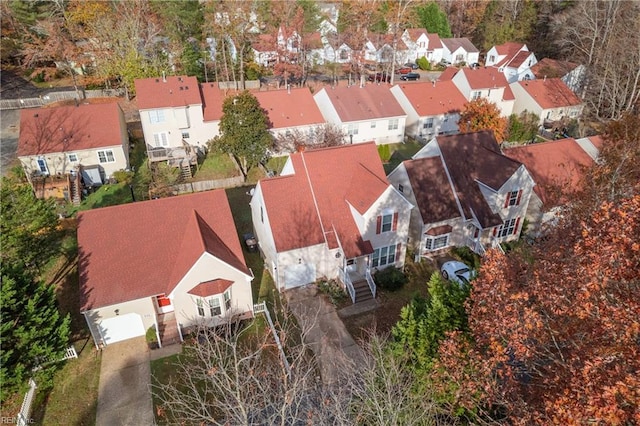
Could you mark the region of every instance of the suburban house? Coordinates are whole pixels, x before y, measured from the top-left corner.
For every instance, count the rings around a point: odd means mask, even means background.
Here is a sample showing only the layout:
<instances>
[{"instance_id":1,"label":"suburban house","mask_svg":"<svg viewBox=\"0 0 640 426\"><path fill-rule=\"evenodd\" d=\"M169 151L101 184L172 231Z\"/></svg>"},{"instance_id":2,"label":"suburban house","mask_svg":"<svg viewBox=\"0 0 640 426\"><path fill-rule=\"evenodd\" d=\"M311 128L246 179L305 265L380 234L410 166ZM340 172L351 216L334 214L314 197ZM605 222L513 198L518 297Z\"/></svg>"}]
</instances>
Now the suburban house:
<instances>
[{"instance_id":1,"label":"suburban house","mask_svg":"<svg viewBox=\"0 0 640 426\"><path fill-rule=\"evenodd\" d=\"M513 113L515 99L514 94L504 75L498 69L490 67L479 67L477 68L461 68L453 75L452 80L467 100L470 101L481 98L485 98L489 101L496 104L500 110L502 116L507 117ZM439 79L443 80L442 75Z\"/></svg>"},{"instance_id":2,"label":"suburban house","mask_svg":"<svg viewBox=\"0 0 640 426\"><path fill-rule=\"evenodd\" d=\"M170 165L180 168L190 176L192 167L197 163L197 154L205 148L207 142L217 133L217 126L206 123L203 119L203 104L198 82L195 77L179 76L163 76L163 77L140 79L135 79L136 96L149 162L165 161Z\"/></svg>"},{"instance_id":3,"label":"suburban house","mask_svg":"<svg viewBox=\"0 0 640 426\"><path fill-rule=\"evenodd\" d=\"M338 279L348 291L354 303L375 296L376 287L371 272L392 265L401 268L404 264L411 206L387 181L375 143L365 143L297 152L290 155L280 176L260 180L255 188L251 202L252 218L256 237L267 268L275 279L277 288L281 291L314 282L321 278Z\"/></svg>"},{"instance_id":4,"label":"suburban house","mask_svg":"<svg viewBox=\"0 0 640 426\"><path fill-rule=\"evenodd\" d=\"M573 93L561 79L557 78L546 78L541 79L515 82L510 85L516 100L513 109L513 113L518 114L524 111L532 112L540 117L540 124L548 128L558 126L558 123L565 119L574 119L580 116L584 106L583 102Z\"/></svg>"},{"instance_id":5,"label":"suburban house","mask_svg":"<svg viewBox=\"0 0 640 426\"><path fill-rule=\"evenodd\" d=\"M376 144L385 144L402 142L404 138L406 114L390 90L389 84L368 84L358 86L340 86L333 88L323 88L314 95L314 99L318 106L326 122L339 126L347 136L347 141L351 143L360 143L373 140Z\"/></svg>"},{"instance_id":6,"label":"suburban house","mask_svg":"<svg viewBox=\"0 0 640 426\"><path fill-rule=\"evenodd\" d=\"M521 230L534 184L533 179L523 164L502 154L493 134L490 130L456 135L436 136L410 159L405 161L387 176L389 181L409 202L417 207L412 213L408 242L413 246L417 257L431 255L452 246L467 246L475 252L482 255L486 249L518 238Z\"/></svg>"},{"instance_id":7,"label":"suburban house","mask_svg":"<svg viewBox=\"0 0 640 426\"><path fill-rule=\"evenodd\" d=\"M264 67L269 67L274 65L278 62L279 56L276 37L271 34L261 34L256 36L256 39L251 43L254 61L258 64Z\"/></svg>"},{"instance_id":8,"label":"suburban house","mask_svg":"<svg viewBox=\"0 0 640 426\"><path fill-rule=\"evenodd\" d=\"M494 46L487 52L485 66L497 68L501 72L503 72L508 82L511 83L522 80L530 80L535 78L534 73L531 67L538 63L534 53L529 51L526 45L521 43L508 42L503 44Z\"/></svg>"},{"instance_id":9,"label":"suburban house","mask_svg":"<svg viewBox=\"0 0 640 426\"><path fill-rule=\"evenodd\" d=\"M429 34L426 29L420 28L411 28L404 31L401 37L408 49L407 57L407 61L411 61L415 62L418 59L424 57L432 64L436 64L442 61L443 57L443 48L442 43L438 34Z\"/></svg>"},{"instance_id":10,"label":"suburban house","mask_svg":"<svg viewBox=\"0 0 640 426\"><path fill-rule=\"evenodd\" d=\"M330 32L320 38L322 39L324 62L345 64L351 62L354 56L353 48L348 40L343 35L336 32Z\"/></svg>"},{"instance_id":11,"label":"suburban house","mask_svg":"<svg viewBox=\"0 0 640 426\"><path fill-rule=\"evenodd\" d=\"M467 101L452 81L435 81L429 82L393 85L391 91L407 115L405 128L406 134L425 143L432 139L435 135L458 133L458 124L460 112Z\"/></svg>"},{"instance_id":12,"label":"suburban house","mask_svg":"<svg viewBox=\"0 0 640 426\"><path fill-rule=\"evenodd\" d=\"M20 111L20 131L17 149L17 156L28 180L39 198L56 198L79 203L83 187L89 188L101 185L117 171L129 169L129 146L127 130L123 112L116 102L95 104L83 104L46 108L24 109Z\"/></svg>"},{"instance_id":13,"label":"suburban house","mask_svg":"<svg viewBox=\"0 0 640 426\"><path fill-rule=\"evenodd\" d=\"M566 61L556 60L549 58L543 58L533 66L531 70L537 79L554 78L560 78L574 93L579 94L583 87L586 75L586 68L582 65Z\"/></svg>"},{"instance_id":14,"label":"suburban house","mask_svg":"<svg viewBox=\"0 0 640 426\"><path fill-rule=\"evenodd\" d=\"M468 38L442 38L441 41L443 48L442 59L449 62L454 65L466 64L468 65L478 63L479 59L479 51L471 42Z\"/></svg>"},{"instance_id":15,"label":"suburban house","mask_svg":"<svg viewBox=\"0 0 640 426\"><path fill-rule=\"evenodd\" d=\"M232 318L252 317L253 313L253 300L251 286L253 275L245 262L227 198L223 189L109 207L80 212L78 218L79 269L82 311L97 347L144 335L152 326L160 344L179 341L190 328L197 326L213 326Z\"/></svg>"},{"instance_id":16,"label":"suburban house","mask_svg":"<svg viewBox=\"0 0 640 426\"><path fill-rule=\"evenodd\" d=\"M597 153L602 146L602 140L598 137L577 139L569 138L508 148L504 150L504 155L524 164L536 183L529 204L526 217L529 223L527 233L538 236L544 229L544 225L552 225L571 196L583 189L583 180L585 172L594 165L597 158Z\"/></svg>"}]
</instances>

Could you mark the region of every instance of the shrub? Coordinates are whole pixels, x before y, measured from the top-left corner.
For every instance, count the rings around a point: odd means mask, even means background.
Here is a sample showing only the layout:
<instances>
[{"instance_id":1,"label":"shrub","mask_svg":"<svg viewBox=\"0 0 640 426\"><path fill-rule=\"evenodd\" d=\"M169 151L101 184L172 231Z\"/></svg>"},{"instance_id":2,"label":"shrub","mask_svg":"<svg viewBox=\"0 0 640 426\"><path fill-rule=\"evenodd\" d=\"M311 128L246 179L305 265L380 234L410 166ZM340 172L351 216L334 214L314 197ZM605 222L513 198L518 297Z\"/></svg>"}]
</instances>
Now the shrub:
<instances>
[{"instance_id":1,"label":"shrub","mask_svg":"<svg viewBox=\"0 0 640 426\"><path fill-rule=\"evenodd\" d=\"M347 295L340 285L334 280L330 280L322 279L317 282L318 290L323 293L327 295L335 306L339 305L346 299Z\"/></svg>"},{"instance_id":2,"label":"shrub","mask_svg":"<svg viewBox=\"0 0 640 426\"><path fill-rule=\"evenodd\" d=\"M416 60L416 63L421 70L427 70L427 71L431 70L431 65L429 61L424 56Z\"/></svg>"},{"instance_id":3,"label":"shrub","mask_svg":"<svg viewBox=\"0 0 640 426\"><path fill-rule=\"evenodd\" d=\"M118 183L123 182L128 184L132 182L134 175L134 173L130 171L120 170L113 172L113 177Z\"/></svg>"},{"instance_id":4,"label":"shrub","mask_svg":"<svg viewBox=\"0 0 640 426\"><path fill-rule=\"evenodd\" d=\"M377 285L381 288L386 290L393 291L400 289L408 280L406 276L403 271L397 268L393 267L388 267L375 273L374 279Z\"/></svg>"},{"instance_id":5,"label":"shrub","mask_svg":"<svg viewBox=\"0 0 640 426\"><path fill-rule=\"evenodd\" d=\"M458 257L462 262L468 265L472 265L474 270L478 270L480 266L480 256L475 253L468 247L464 246L460 247L455 247L451 250L454 256Z\"/></svg>"}]
</instances>

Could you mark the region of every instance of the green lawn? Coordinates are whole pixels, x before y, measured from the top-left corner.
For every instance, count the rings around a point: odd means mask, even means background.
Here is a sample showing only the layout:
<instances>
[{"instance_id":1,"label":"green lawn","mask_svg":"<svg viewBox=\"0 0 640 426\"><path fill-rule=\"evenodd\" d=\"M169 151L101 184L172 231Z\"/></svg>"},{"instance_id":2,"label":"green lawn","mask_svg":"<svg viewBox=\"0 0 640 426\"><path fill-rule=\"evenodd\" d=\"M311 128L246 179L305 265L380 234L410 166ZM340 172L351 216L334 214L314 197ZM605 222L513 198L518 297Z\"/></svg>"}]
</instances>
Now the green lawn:
<instances>
[{"instance_id":1,"label":"green lawn","mask_svg":"<svg viewBox=\"0 0 640 426\"><path fill-rule=\"evenodd\" d=\"M211 180L228 178L237 176L241 173L236 168L234 162L228 154L213 152L209 152L203 163L199 167L194 176L194 180Z\"/></svg>"},{"instance_id":2,"label":"green lawn","mask_svg":"<svg viewBox=\"0 0 640 426\"><path fill-rule=\"evenodd\" d=\"M289 157L287 156L280 156L278 157L272 157L267 161L266 166L267 170L276 172L276 175L280 175L281 172L285 164Z\"/></svg>"},{"instance_id":3,"label":"green lawn","mask_svg":"<svg viewBox=\"0 0 640 426\"><path fill-rule=\"evenodd\" d=\"M384 164L385 173L389 174L392 171L403 161L410 159L413 155L419 151L422 145L417 142L413 140L404 143L390 144L389 146L391 154L391 158L388 162Z\"/></svg>"},{"instance_id":4,"label":"green lawn","mask_svg":"<svg viewBox=\"0 0 640 426\"><path fill-rule=\"evenodd\" d=\"M101 357L90 338L75 343L79 358L67 360L59 371L55 374L52 387L48 388L38 388L32 411L33 423L47 425L95 425Z\"/></svg>"},{"instance_id":5,"label":"green lawn","mask_svg":"<svg viewBox=\"0 0 640 426\"><path fill-rule=\"evenodd\" d=\"M133 201L131 194L131 190L126 183L122 182L123 183L111 184L106 184L101 186L94 192L90 194L83 200L79 206L74 206L70 205L67 213L70 215L74 214L79 211L89 210L91 209L116 205L129 203Z\"/></svg>"}]
</instances>

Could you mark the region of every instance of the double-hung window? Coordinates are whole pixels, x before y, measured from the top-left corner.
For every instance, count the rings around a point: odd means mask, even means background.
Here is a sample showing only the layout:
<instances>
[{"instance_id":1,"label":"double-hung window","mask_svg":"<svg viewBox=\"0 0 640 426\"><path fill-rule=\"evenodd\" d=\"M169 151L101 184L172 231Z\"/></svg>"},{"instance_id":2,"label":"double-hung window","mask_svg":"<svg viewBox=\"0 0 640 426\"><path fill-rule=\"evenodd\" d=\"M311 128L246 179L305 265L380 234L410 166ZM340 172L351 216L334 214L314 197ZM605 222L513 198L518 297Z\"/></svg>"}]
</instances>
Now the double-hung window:
<instances>
[{"instance_id":1,"label":"double-hung window","mask_svg":"<svg viewBox=\"0 0 640 426\"><path fill-rule=\"evenodd\" d=\"M425 243L425 248L430 251L437 250L449 246L449 233L444 235L434 236L427 236Z\"/></svg>"},{"instance_id":2,"label":"double-hung window","mask_svg":"<svg viewBox=\"0 0 640 426\"><path fill-rule=\"evenodd\" d=\"M388 123L388 130L397 130L398 128L399 123L399 119L395 118L397 119L390 119Z\"/></svg>"},{"instance_id":3,"label":"double-hung window","mask_svg":"<svg viewBox=\"0 0 640 426\"><path fill-rule=\"evenodd\" d=\"M510 219L505 220L503 224L495 228L494 229L494 236L500 237L504 237L518 233L517 232L520 219L518 216L518 218Z\"/></svg>"},{"instance_id":4,"label":"double-hung window","mask_svg":"<svg viewBox=\"0 0 640 426\"><path fill-rule=\"evenodd\" d=\"M380 214L382 215L377 216L376 223L376 234L380 234L386 232L392 231L396 231L398 222L398 212L387 211Z\"/></svg>"},{"instance_id":5,"label":"double-hung window","mask_svg":"<svg viewBox=\"0 0 640 426\"><path fill-rule=\"evenodd\" d=\"M359 127L357 123L355 124L349 124L348 127L347 131L348 135L358 135L359 131Z\"/></svg>"},{"instance_id":6,"label":"double-hung window","mask_svg":"<svg viewBox=\"0 0 640 426\"><path fill-rule=\"evenodd\" d=\"M196 302L198 314L199 316L204 317L205 315L203 299L199 298L195 300L197 301Z\"/></svg>"},{"instance_id":7,"label":"double-hung window","mask_svg":"<svg viewBox=\"0 0 640 426\"><path fill-rule=\"evenodd\" d=\"M504 208L510 207L513 206L518 206L520 203L522 194L522 190L514 190L516 191L511 191L506 195Z\"/></svg>"},{"instance_id":8,"label":"double-hung window","mask_svg":"<svg viewBox=\"0 0 640 426\"><path fill-rule=\"evenodd\" d=\"M97 152L99 161L101 163L108 163L115 162L115 159L114 154L112 150L102 150Z\"/></svg>"},{"instance_id":9,"label":"double-hung window","mask_svg":"<svg viewBox=\"0 0 640 426\"><path fill-rule=\"evenodd\" d=\"M472 94L472 100L476 100L480 98L481 96L481 91L473 91Z\"/></svg>"},{"instance_id":10,"label":"double-hung window","mask_svg":"<svg viewBox=\"0 0 640 426\"><path fill-rule=\"evenodd\" d=\"M210 312L211 317L219 316L222 312L220 303L220 299L217 297L210 297L208 301Z\"/></svg>"},{"instance_id":11,"label":"double-hung window","mask_svg":"<svg viewBox=\"0 0 640 426\"><path fill-rule=\"evenodd\" d=\"M73 163L78 162L78 158L77 154L73 153L69 153L68 155L67 153L67 158L69 162Z\"/></svg>"},{"instance_id":12,"label":"double-hung window","mask_svg":"<svg viewBox=\"0 0 640 426\"><path fill-rule=\"evenodd\" d=\"M155 147L164 147L168 146L168 136L167 132L161 132L157 133L154 133L153 138L154 136L154 141Z\"/></svg>"},{"instance_id":13,"label":"double-hung window","mask_svg":"<svg viewBox=\"0 0 640 426\"><path fill-rule=\"evenodd\" d=\"M429 117L431 118L427 118L423 123L423 129L432 129L433 127L434 120L433 117Z\"/></svg>"},{"instance_id":14,"label":"double-hung window","mask_svg":"<svg viewBox=\"0 0 640 426\"><path fill-rule=\"evenodd\" d=\"M43 157L39 157L38 159L37 157L37 163L39 171L43 174L47 174L49 173L46 161Z\"/></svg>"},{"instance_id":15,"label":"double-hung window","mask_svg":"<svg viewBox=\"0 0 640 426\"><path fill-rule=\"evenodd\" d=\"M231 299L230 290L226 290L223 295L225 307L225 311L228 311L231 307Z\"/></svg>"}]
</instances>

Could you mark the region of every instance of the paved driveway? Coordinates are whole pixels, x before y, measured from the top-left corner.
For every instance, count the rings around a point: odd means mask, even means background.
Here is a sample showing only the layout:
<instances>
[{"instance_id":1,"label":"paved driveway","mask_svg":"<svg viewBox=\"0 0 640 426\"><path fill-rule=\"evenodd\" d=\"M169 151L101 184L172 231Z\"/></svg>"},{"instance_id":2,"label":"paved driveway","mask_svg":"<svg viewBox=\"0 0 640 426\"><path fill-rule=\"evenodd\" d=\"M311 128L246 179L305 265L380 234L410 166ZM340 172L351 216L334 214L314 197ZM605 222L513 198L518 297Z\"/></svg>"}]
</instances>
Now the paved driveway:
<instances>
[{"instance_id":1,"label":"paved driveway","mask_svg":"<svg viewBox=\"0 0 640 426\"><path fill-rule=\"evenodd\" d=\"M96 426L145 426L154 424L154 419L150 387L150 373L149 352L144 335L140 337L109 345L103 350L100 375L98 401L96 420Z\"/></svg>"},{"instance_id":2,"label":"paved driveway","mask_svg":"<svg viewBox=\"0 0 640 426\"><path fill-rule=\"evenodd\" d=\"M305 339L307 344L311 347L319 362L323 383L328 384L336 381L342 363L345 359L357 361L362 355L361 350L347 330L337 313L335 307L318 294L316 285L309 285L288 290L284 293L289 307L300 324L312 322L310 330Z\"/></svg>"}]
</instances>

